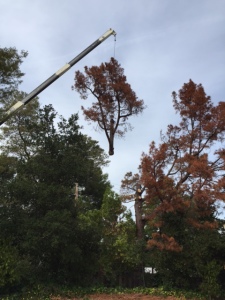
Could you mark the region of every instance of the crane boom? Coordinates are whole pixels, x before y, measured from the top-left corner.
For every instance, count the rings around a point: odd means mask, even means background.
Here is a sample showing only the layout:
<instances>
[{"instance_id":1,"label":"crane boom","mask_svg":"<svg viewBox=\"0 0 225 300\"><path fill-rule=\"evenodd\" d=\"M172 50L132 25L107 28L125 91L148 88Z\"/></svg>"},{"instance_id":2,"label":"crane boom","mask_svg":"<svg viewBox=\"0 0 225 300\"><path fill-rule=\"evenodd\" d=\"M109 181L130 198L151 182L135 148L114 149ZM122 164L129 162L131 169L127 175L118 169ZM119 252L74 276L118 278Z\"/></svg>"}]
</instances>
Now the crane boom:
<instances>
[{"instance_id":1,"label":"crane boom","mask_svg":"<svg viewBox=\"0 0 225 300\"><path fill-rule=\"evenodd\" d=\"M66 64L46 80L40 85L36 88L22 100L15 103L5 114L6 114L4 118L0 121L0 125L1 125L10 118L12 114L13 114L22 107L28 103L35 97L55 81L71 68L74 65L85 56L110 36L112 35L116 35L115 31L111 29L107 31L99 38L68 63Z\"/></svg>"}]
</instances>

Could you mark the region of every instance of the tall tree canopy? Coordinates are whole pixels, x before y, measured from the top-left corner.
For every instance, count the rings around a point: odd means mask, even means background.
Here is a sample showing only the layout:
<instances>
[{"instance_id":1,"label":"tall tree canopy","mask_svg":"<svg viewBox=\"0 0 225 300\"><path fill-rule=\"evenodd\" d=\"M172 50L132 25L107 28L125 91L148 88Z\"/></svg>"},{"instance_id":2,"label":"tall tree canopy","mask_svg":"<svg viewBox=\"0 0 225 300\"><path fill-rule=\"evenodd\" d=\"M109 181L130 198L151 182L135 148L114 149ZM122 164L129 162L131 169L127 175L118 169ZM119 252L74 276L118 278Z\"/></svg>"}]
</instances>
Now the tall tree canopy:
<instances>
[{"instance_id":1,"label":"tall tree canopy","mask_svg":"<svg viewBox=\"0 0 225 300\"><path fill-rule=\"evenodd\" d=\"M84 69L84 73L77 71L75 75L75 82L74 87L82 99L87 99L90 93L95 98L96 102L93 102L91 108L85 109L82 105L82 109L86 119L97 123L100 129L104 131L109 143L109 155L114 155L114 136L124 136L127 130L132 129L131 125L128 122L128 118L132 115L139 115L145 108L143 100L139 100L129 84L128 85L126 77L124 74L124 70L120 65L117 60L111 58L110 62L103 63L99 66L92 66L91 68L85 67Z\"/></svg>"},{"instance_id":2,"label":"tall tree canopy","mask_svg":"<svg viewBox=\"0 0 225 300\"><path fill-rule=\"evenodd\" d=\"M195 84L191 79L189 82L183 85L178 94L173 92L173 100L175 111L181 115L181 121L179 126L169 125L166 134L162 135L162 143L157 147L154 142L151 143L148 154L143 154L141 162L141 177L146 190L145 202L153 208L148 217L150 221L157 229L152 238L149 242L149 246L155 246L163 249L167 249L181 252L182 246L171 233L164 231L165 220L164 217L170 214L174 215L181 214L192 227L199 228L215 228L217 224L215 217L217 201L225 201L224 186L225 182L224 175L225 167L224 158L225 148L219 148L225 136L225 102L221 102L216 105L213 104L209 96L207 96L202 85Z\"/></svg>"},{"instance_id":3,"label":"tall tree canopy","mask_svg":"<svg viewBox=\"0 0 225 300\"><path fill-rule=\"evenodd\" d=\"M48 186L48 182L54 182L57 186L58 182L71 188L78 182L82 193L90 196L90 201L100 201L104 193L104 189L108 186L107 176L102 173L101 167L107 165L107 156L97 143L79 131L81 129L77 123L78 119L78 115L73 115L67 120L59 116L52 106L50 105L38 110L37 114L30 118L25 111L21 111L23 117L19 114L9 121L11 126L5 129L11 137L7 140L7 144L2 146L3 153L12 155L18 158L22 168L28 168L27 176L28 180L33 180L40 186L42 183ZM56 126L56 117L59 117L60 120ZM31 171L32 177L28 175Z\"/></svg>"},{"instance_id":4,"label":"tall tree canopy","mask_svg":"<svg viewBox=\"0 0 225 300\"><path fill-rule=\"evenodd\" d=\"M16 126L12 134L17 138L9 141L9 149L14 151L8 154L7 147L3 147L3 151L0 157L0 179L2 187L0 194L0 227L1 235L0 242L7 240L19 250L19 255L25 258L35 277L52 280L69 281L81 280L81 274L88 274L87 268L91 266L92 249L99 242L94 240L94 232L89 230L86 232L86 224L81 226L77 217L78 209L77 204L74 200L74 188L76 181L79 185L79 196L88 209L100 209L105 191L110 185L106 174L102 173L102 166L107 164L107 156L97 143L80 132L81 128L77 125L78 115L73 115L67 120L59 117L58 126L56 122L57 114L50 104L39 111L37 118L21 118L19 125L24 127L19 135L15 134ZM19 136L21 140L20 145L24 145L16 154L17 146L13 144L18 142Z\"/></svg>"}]
</instances>

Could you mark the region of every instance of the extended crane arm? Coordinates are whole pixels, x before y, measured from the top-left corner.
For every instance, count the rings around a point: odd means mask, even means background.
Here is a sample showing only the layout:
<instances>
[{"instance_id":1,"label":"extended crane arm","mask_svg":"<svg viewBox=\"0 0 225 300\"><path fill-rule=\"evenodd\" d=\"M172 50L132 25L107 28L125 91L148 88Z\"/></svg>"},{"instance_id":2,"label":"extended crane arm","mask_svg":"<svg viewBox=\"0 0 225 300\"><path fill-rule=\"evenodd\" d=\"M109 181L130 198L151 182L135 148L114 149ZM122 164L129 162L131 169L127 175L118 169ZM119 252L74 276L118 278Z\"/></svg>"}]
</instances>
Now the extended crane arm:
<instances>
[{"instance_id":1,"label":"extended crane arm","mask_svg":"<svg viewBox=\"0 0 225 300\"><path fill-rule=\"evenodd\" d=\"M111 29L110 29L104 33L101 37L94 42L88 47L68 63L66 64L35 89L22 100L14 104L6 113L5 117L0 121L0 125L2 125L13 114L23 106L30 102L30 101L50 85L60 77L66 72L74 65L85 56L105 40L110 36L112 35L116 35L115 31Z\"/></svg>"}]
</instances>

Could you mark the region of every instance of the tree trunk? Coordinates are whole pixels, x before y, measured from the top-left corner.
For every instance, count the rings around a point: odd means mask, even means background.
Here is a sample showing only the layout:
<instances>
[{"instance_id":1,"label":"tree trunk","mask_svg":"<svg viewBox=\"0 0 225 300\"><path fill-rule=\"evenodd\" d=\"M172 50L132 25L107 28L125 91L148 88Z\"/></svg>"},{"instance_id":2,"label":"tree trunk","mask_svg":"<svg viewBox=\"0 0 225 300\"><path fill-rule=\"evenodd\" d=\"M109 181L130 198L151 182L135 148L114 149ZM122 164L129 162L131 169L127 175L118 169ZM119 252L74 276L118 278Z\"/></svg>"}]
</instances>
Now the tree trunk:
<instances>
[{"instance_id":1,"label":"tree trunk","mask_svg":"<svg viewBox=\"0 0 225 300\"><path fill-rule=\"evenodd\" d=\"M110 123L110 130L109 145L109 155L114 155L114 123L115 123L113 118L111 116Z\"/></svg>"},{"instance_id":2,"label":"tree trunk","mask_svg":"<svg viewBox=\"0 0 225 300\"><path fill-rule=\"evenodd\" d=\"M134 208L135 208L136 227L136 236L138 240L143 240L144 236L144 223L142 215L143 214L142 209L143 204L143 200L141 197L141 186L139 185L137 185L137 191L136 195Z\"/></svg>"}]
</instances>

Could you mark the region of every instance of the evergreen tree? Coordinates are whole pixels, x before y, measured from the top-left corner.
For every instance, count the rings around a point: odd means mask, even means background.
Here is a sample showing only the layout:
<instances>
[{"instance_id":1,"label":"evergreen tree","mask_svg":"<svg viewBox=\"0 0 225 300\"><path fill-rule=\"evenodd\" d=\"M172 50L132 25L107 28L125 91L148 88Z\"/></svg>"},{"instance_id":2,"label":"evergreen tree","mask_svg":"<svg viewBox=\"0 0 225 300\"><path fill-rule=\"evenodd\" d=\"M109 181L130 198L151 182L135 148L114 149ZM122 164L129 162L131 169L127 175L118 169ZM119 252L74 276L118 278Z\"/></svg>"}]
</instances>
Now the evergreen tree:
<instances>
[{"instance_id":1,"label":"evergreen tree","mask_svg":"<svg viewBox=\"0 0 225 300\"><path fill-rule=\"evenodd\" d=\"M9 48L0 48L0 103L4 106L2 107L6 109L9 104L9 98L13 93L14 92L18 90L18 85L22 82L21 79L24 74L20 69L21 64L23 60L28 54L27 52L23 50L20 52L15 48L11 47Z\"/></svg>"},{"instance_id":2,"label":"evergreen tree","mask_svg":"<svg viewBox=\"0 0 225 300\"><path fill-rule=\"evenodd\" d=\"M39 110L38 118L22 118L24 129L23 133L26 138L26 151L30 155L16 155L16 151L6 158L15 161L15 167L10 176L10 167L3 160L2 175L5 186L4 199L1 209L4 216L0 224L2 234L5 238L10 235L12 244L17 247L20 255L28 260L34 276L34 280L38 279L63 282L78 281L82 282L84 276L88 275L85 258L92 256L92 250L89 246L90 235L83 229L77 216L78 212L77 204L74 200L74 186L77 181L81 190L80 194L88 209L99 208L101 205L104 191L110 185L106 176L102 172L101 167L107 163L106 156L97 143L81 133L77 115L72 115L68 121L59 116L60 120L56 126L57 113L50 105ZM15 139L11 139L10 149L16 149L13 145ZM91 239L94 244L99 241ZM4 167L7 172L4 177Z\"/></svg>"}]
</instances>

